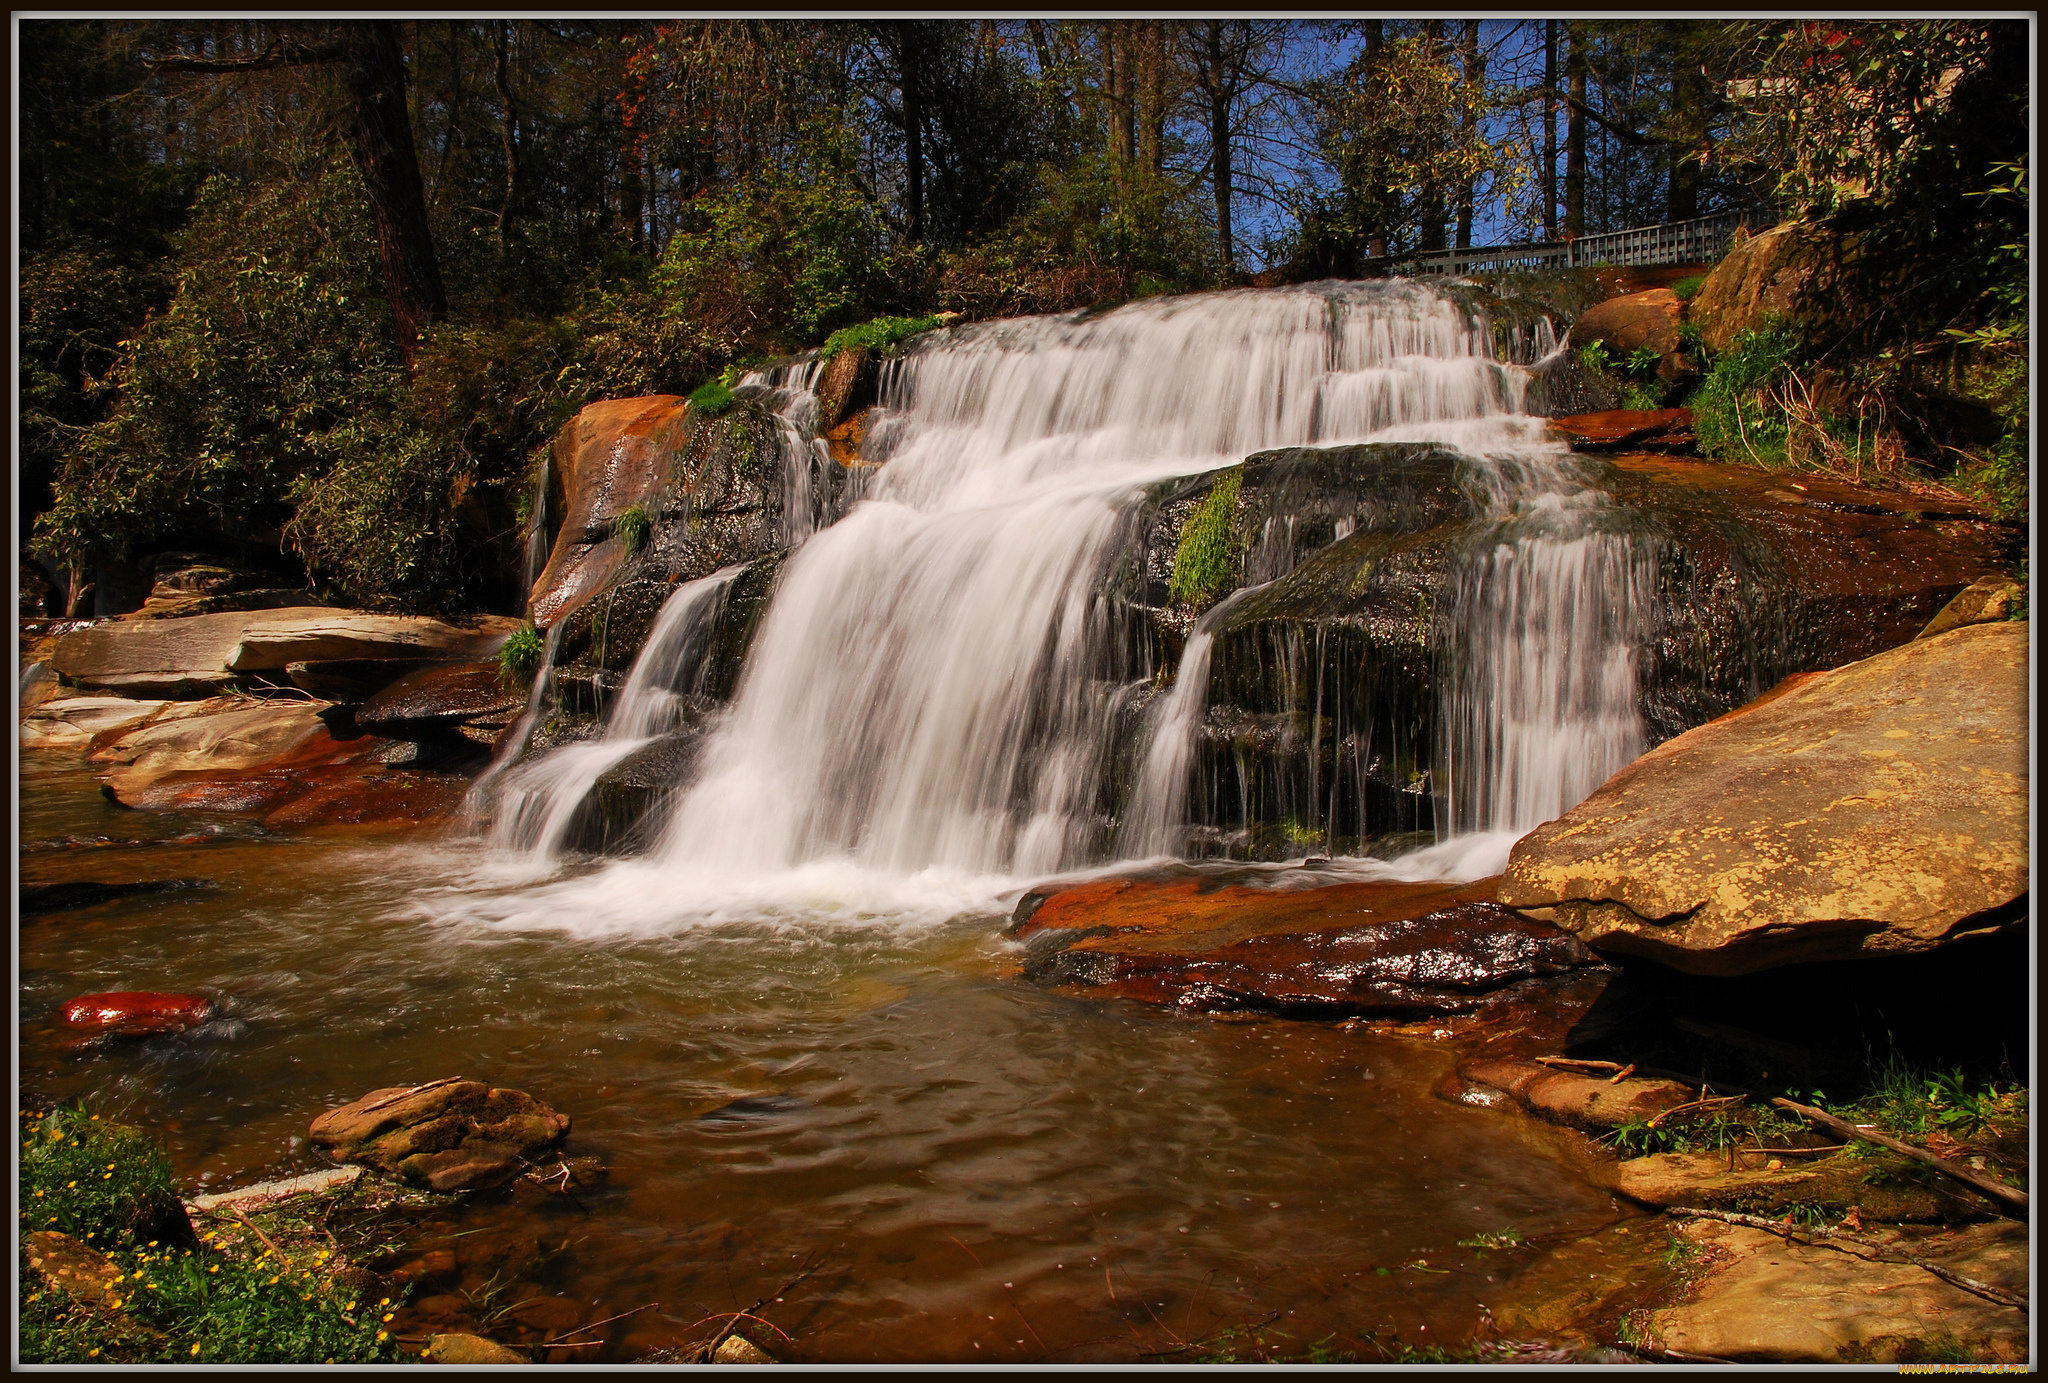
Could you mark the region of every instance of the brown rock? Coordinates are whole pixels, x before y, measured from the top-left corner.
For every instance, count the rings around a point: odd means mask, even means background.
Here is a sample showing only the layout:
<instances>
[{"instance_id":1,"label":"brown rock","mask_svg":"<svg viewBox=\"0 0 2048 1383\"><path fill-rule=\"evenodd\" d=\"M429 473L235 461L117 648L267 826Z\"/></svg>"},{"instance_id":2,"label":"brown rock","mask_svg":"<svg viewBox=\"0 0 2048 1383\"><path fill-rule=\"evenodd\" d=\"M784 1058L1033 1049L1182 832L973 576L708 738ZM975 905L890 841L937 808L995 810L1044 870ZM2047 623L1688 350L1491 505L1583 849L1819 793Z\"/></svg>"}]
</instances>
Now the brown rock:
<instances>
[{"instance_id":1,"label":"brown rock","mask_svg":"<svg viewBox=\"0 0 2048 1383\"><path fill-rule=\"evenodd\" d=\"M1592 1131L1604 1131L1620 1127L1633 1119L1645 1119L1695 1098L1682 1086L1668 1080L1632 1077L1619 1082L1554 1069L1535 1062L1512 1059L1483 1059L1465 1063L1457 1072L1466 1086L1460 1097L1465 1103L1486 1104L1498 1102L1484 1097L1489 1091L1548 1121Z\"/></svg>"},{"instance_id":2,"label":"brown rock","mask_svg":"<svg viewBox=\"0 0 2048 1383\"><path fill-rule=\"evenodd\" d=\"M1916 638L1924 639L1967 625L2007 620L2026 598L2026 589L2019 582L2003 576L1986 576L1973 583L1942 608Z\"/></svg>"},{"instance_id":3,"label":"brown rock","mask_svg":"<svg viewBox=\"0 0 2048 1383\"><path fill-rule=\"evenodd\" d=\"M738 1335L731 1335L721 1342L713 1354L712 1362L726 1364L774 1364L778 1361L752 1341Z\"/></svg>"},{"instance_id":4,"label":"brown rock","mask_svg":"<svg viewBox=\"0 0 2048 1383\"><path fill-rule=\"evenodd\" d=\"M209 1022L214 1012L213 1001L202 996L154 992L116 992L81 996L66 1003L60 1011L60 1020L68 1027L122 1036L144 1036L182 1031Z\"/></svg>"},{"instance_id":5,"label":"brown rock","mask_svg":"<svg viewBox=\"0 0 2048 1383\"><path fill-rule=\"evenodd\" d=\"M506 1310L505 1319L521 1330L533 1332L543 1339L554 1339L572 1332L587 1316L583 1304L573 1298L538 1296L519 1303Z\"/></svg>"},{"instance_id":6,"label":"brown rock","mask_svg":"<svg viewBox=\"0 0 2048 1383\"><path fill-rule=\"evenodd\" d=\"M25 1238L23 1248L30 1271L46 1285L84 1306L117 1310L121 1297L116 1280L123 1272L108 1256L59 1231L35 1231Z\"/></svg>"},{"instance_id":7,"label":"brown rock","mask_svg":"<svg viewBox=\"0 0 2048 1383\"><path fill-rule=\"evenodd\" d=\"M1285 1012L1423 1014L1471 1011L1517 981L1555 974L1589 962L1590 956L1561 931L1514 915L1493 902L1496 879L1471 884L1348 882L1296 888L1246 886L1290 876L1259 871L1199 872L1182 867L1034 889L1021 901L1012 934L1027 939L1025 974L1039 983L1105 989L1131 998L1203 1009L1254 1007Z\"/></svg>"},{"instance_id":8,"label":"brown rock","mask_svg":"<svg viewBox=\"0 0 2048 1383\"><path fill-rule=\"evenodd\" d=\"M1846 1153L1815 1160L1791 1160L1772 1170L1765 1154L1738 1151L1732 1158L1728 1152L1669 1153L1625 1160L1612 1166L1612 1188L1631 1199L1656 1207L1681 1206L1732 1211L1777 1218L1796 1206L1821 1208L1838 1217L1857 1207L1872 1220L1890 1223L1937 1223L1976 1216L1973 1206L1883 1171L1883 1164Z\"/></svg>"},{"instance_id":9,"label":"brown rock","mask_svg":"<svg viewBox=\"0 0 2048 1383\"><path fill-rule=\"evenodd\" d=\"M1692 410L1685 408L1650 410L1617 410L1552 419L1552 426L1577 451L1687 451L1694 447Z\"/></svg>"},{"instance_id":10,"label":"brown rock","mask_svg":"<svg viewBox=\"0 0 2048 1383\"><path fill-rule=\"evenodd\" d=\"M870 410L862 409L824 434L832 459L842 466L851 467L871 466L879 463L866 461L862 455L862 447L866 439Z\"/></svg>"},{"instance_id":11,"label":"brown rock","mask_svg":"<svg viewBox=\"0 0 2048 1383\"><path fill-rule=\"evenodd\" d=\"M669 461L680 440L688 400L671 394L592 403L559 432L550 458L563 492L561 535L533 589L530 612L535 625L546 627L559 621L609 582L628 555L623 542L610 535L610 525L626 508L645 506L668 476Z\"/></svg>"},{"instance_id":12,"label":"brown rock","mask_svg":"<svg viewBox=\"0 0 2048 1383\"><path fill-rule=\"evenodd\" d=\"M1605 344L1610 359L1621 360L1646 346L1662 357L1678 351L1678 324L1683 305L1672 290L1660 288L1613 297L1592 307L1575 321L1568 335L1568 345L1575 350L1597 341Z\"/></svg>"},{"instance_id":13,"label":"brown rock","mask_svg":"<svg viewBox=\"0 0 2048 1383\"><path fill-rule=\"evenodd\" d=\"M1758 328L1768 316L1795 313L1812 277L1818 246L1813 229L1800 223L1787 222L1763 232L1732 248L1687 304L1686 315L1712 350L1719 352L1731 348L1742 331Z\"/></svg>"},{"instance_id":14,"label":"brown rock","mask_svg":"<svg viewBox=\"0 0 2048 1383\"><path fill-rule=\"evenodd\" d=\"M417 830L450 822L460 814L472 780L461 774L363 767L347 769L302 782L303 790L263 816L263 826L275 830L310 831L334 830Z\"/></svg>"},{"instance_id":15,"label":"brown rock","mask_svg":"<svg viewBox=\"0 0 2048 1383\"><path fill-rule=\"evenodd\" d=\"M339 703L360 703L403 677L435 665L434 660L419 658L360 658L291 662L284 671L291 684L318 698Z\"/></svg>"},{"instance_id":16,"label":"brown rock","mask_svg":"<svg viewBox=\"0 0 2048 1383\"><path fill-rule=\"evenodd\" d=\"M819 433L827 433L844 419L863 382L872 390L872 381L861 378L864 372L872 376L873 353L866 347L855 346L840 350L821 370L814 392L818 399L819 414L816 424Z\"/></svg>"},{"instance_id":17,"label":"brown rock","mask_svg":"<svg viewBox=\"0 0 2048 1383\"><path fill-rule=\"evenodd\" d=\"M150 725L171 702L163 700L135 700L114 696L56 696L23 708L19 729L19 743L23 749L82 749L103 736L126 733Z\"/></svg>"},{"instance_id":18,"label":"brown rock","mask_svg":"<svg viewBox=\"0 0 2048 1383\"><path fill-rule=\"evenodd\" d=\"M1931 949L1957 937L2023 920L2028 866L2027 628L2011 622L1959 628L1820 675L1670 740L1621 771L1585 802L1517 843L1500 887L1501 902L1559 922L1598 950L1645 956L1695 974L1740 974L1782 964Z\"/></svg>"},{"instance_id":19,"label":"brown rock","mask_svg":"<svg viewBox=\"0 0 2048 1383\"><path fill-rule=\"evenodd\" d=\"M1943 1357L1927 1352L1931 1346L1960 1347L1970 1359L2019 1362L2028 1357L2028 1315L1976 1295L1909 1264L1877 1261L1863 1249L1803 1243L1744 1226L1697 1220L1680 1231L1707 1251L1704 1276L1684 1303L1654 1312L1648 1317L1649 1334L1665 1349L1747 1363L1848 1363ZM1901 1247L1974 1279L2025 1297L2029 1290L2027 1226L2001 1221L1926 1238L1867 1233L1862 1238L1898 1237Z\"/></svg>"},{"instance_id":20,"label":"brown rock","mask_svg":"<svg viewBox=\"0 0 2048 1383\"><path fill-rule=\"evenodd\" d=\"M480 1336L463 1333L445 1333L431 1336L420 1353L422 1363L458 1365L528 1364L533 1362L527 1355Z\"/></svg>"},{"instance_id":21,"label":"brown rock","mask_svg":"<svg viewBox=\"0 0 2048 1383\"><path fill-rule=\"evenodd\" d=\"M491 1088L477 1081L454 1080L418 1086L380 1089L314 1119L309 1129L310 1141L339 1161L360 1163L393 1171L439 1191L505 1183L528 1163L567 1138L571 1120L521 1091Z\"/></svg>"},{"instance_id":22,"label":"brown rock","mask_svg":"<svg viewBox=\"0 0 2048 1383\"><path fill-rule=\"evenodd\" d=\"M393 738L415 738L423 734L453 729L462 724L485 721L501 726L517 718L525 709L526 697L524 690L507 684L496 662L455 664L424 668L404 677L370 697L355 712L355 724L364 731Z\"/></svg>"}]
</instances>

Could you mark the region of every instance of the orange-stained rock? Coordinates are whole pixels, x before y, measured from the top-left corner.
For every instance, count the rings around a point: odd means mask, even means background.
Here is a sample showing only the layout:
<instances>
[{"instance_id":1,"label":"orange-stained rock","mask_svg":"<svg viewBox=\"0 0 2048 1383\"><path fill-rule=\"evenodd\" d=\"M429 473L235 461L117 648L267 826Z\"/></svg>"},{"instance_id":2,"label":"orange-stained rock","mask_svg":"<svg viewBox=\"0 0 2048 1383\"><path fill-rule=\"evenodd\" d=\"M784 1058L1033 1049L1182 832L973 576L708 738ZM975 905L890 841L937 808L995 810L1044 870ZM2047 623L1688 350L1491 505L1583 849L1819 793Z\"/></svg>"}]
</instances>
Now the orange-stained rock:
<instances>
[{"instance_id":1,"label":"orange-stained rock","mask_svg":"<svg viewBox=\"0 0 2048 1383\"><path fill-rule=\"evenodd\" d=\"M66 1003L60 1011L61 1021L69 1027L122 1036L141 1036L182 1031L209 1022L214 1011L213 1001L202 996L153 992L116 992L81 996Z\"/></svg>"},{"instance_id":2,"label":"orange-stained rock","mask_svg":"<svg viewBox=\"0 0 2048 1383\"><path fill-rule=\"evenodd\" d=\"M1465 1086L1458 1098L1464 1103L1487 1105L1511 1101L1545 1120L1593 1131L1612 1129L1687 1103L1697 1097L1676 1081L1632 1076L1620 1081L1557 1070L1533 1061L1493 1058L1464 1063L1456 1073Z\"/></svg>"},{"instance_id":3,"label":"orange-stained rock","mask_svg":"<svg viewBox=\"0 0 2048 1383\"><path fill-rule=\"evenodd\" d=\"M1133 998L1206 1010L1256 1008L1285 1012L1425 1015L1469 1011L1491 1002L1520 981L1555 975L1592 961L1589 953L1562 929L1513 914L1494 902L1497 879L1465 884L1354 881L1293 888L1289 872L1169 866L1120 877L1040 886L1021 900L1011 934L1026 940L1025 974L1040 983L1098 989Z\"/></svg>"},{"instance_id":4,"label":"orange-stained rock","mask_svg":"<svg viewBox=\"0 0 2048 1383\"><path fill-rule=\"evenodd\" d=\"M1650 450L1687 451L1694 448L1693 413L1688 407L1651 410L1622 410L1574 415L1553 419L1551 425L1575 450L1594 451Z\"/></svg>"},{"instance_id":5,"label":"orange-stained rock","mask_svg":"<svg viewBox=\"0 0 2048 1383\"><path fill-rule=\"evenodd\" d=\"M318 778L303 791L263 816L264 827L274 830L308 831L329 828L376 828L382 830L420 830L454 821L473 780L462 774L370 767L355 767Z\"/></svg>"},{"instance_id":6,"label":"orange-stained rock","mask_svg":"<svg viewBox=\"0 0 2048 1383\"><path fill-rule=\"evenodd\" d=\"M864 408L824 434L832 459L842 466L858 467L876 464L863 459L862 447L866 438L870 412Z\"/></svg>"},{"instance_id":7,"label":"orange-stained rock","mask_svg":"<svg viewBox=\"0 0 2048 1383\"><path fill-rule=\"evenodd\" d=\"M554 624L605 585L628 556L624 543L610 534L610 525L625 509L645 505L668 476L669 460L679 441L688 401L673 394L593 402L556 435L551 460L560 483L564 507L558 538L533 591L530 618L541 628Z\"/></svg>"}]
</instances>

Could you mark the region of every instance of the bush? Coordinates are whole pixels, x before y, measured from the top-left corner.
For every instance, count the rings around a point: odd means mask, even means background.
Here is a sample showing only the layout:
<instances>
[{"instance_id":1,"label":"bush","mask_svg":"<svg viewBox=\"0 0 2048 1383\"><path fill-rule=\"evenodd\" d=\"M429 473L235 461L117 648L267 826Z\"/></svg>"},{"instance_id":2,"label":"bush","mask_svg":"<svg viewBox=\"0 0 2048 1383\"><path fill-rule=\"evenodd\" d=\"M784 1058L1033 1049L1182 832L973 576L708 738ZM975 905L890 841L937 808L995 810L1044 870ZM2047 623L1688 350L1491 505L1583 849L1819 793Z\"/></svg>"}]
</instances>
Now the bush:
<instances>
[{"instance_id":1,"label":"bush","mask_svg":"<svg viewBox=\"0 0 2048 1383\"><path fill-rule=\"evenodd\" d=\"M881 316L859 325L840 329L829 336L821 349L821 358L828 361L846 348L864 348L877 352L888 350L910 336L938 328L941 324L936 316L909 317Z\"/></svg>"},{"instance_id":2,"label":"bush","mask_svg":"<svg viewBox=\"0 0 2048 1383\"><path fill-rule=\"evenodd\" d=\"M637 552L644 544L650 530L650 521L644 508L636 505L626 509L616 516L613 523L613 535L618 538L629 556Z\"/></svg>"},{"instance_id":3,"label":"bush","mask_svg":"<svg viewBox=\"0 0 2048 1383\"><path fill-rule=\"evenodd\" d=\"M1211 604L1235 586L1239 562L1236 537L1237 502L1243 473L1241 465L1220 474L1184 529L1176 551L1168 598L1201 606Z\"/></svg>"},{"instance_id":4,"label":"bush","mask_svg":"<svg viewBox=\"0 0 2048 1383\"><path fill-rule=\"evenodd\" d=\"M45 1114L23 1111L20 1125L21 1247L19 1346L24 1363L245 1363L392 1362L396 1353L378 1309L361 1309L357 1292L333 1270L340 1263L327 1251L307 1251L285 1260L266 1250L253 1261L193 1243L161 1148L140 1131L74 1106ZM26 1264L27 1235L41 1229L65 1233L105 1251L120 1274L105 1305L90 1308L32 1276ZM166 1199L183 1234L174 1238L161 1218Z\"/></svg>"},{"instance_id":5,"label":"bush","mask_svg":"<svg viewBox=\"0 0 2048 1383\"><path fill-rule=\"evenodd\" d=\"M1706 281L1707 275L1698 274L1684 277L1673 283L1671 290L1680 301L1689 303Z\"/></svg>"},{"instance_id":6,"label":"bush","mask_svg":"<svg viewBox=\"0 0 2048 1383\"><path fill-rule=\"evenodd\" d=\"M1786 411L1774 401L1770 392L1785 379L1800 350L1797 335L1788 323L1780 319L1766 323L1763 330L1746 330L1716 362L1691 399L1696 435L1703 453L1720 459L1768 464L1784 464L1787 433Z\"/></svg>"},{"instance_id":7,"label":"bush","mask_svg":"<svg viewBox=\"0 0 2048 1383\"><path fill-rule=\"evenodd\" d=\"M545 641L533 625L527 624L512 632L500 649L499 660L501 678L509 683L523 683L529 681L539 668L545 656Z\"/></svg>"}]
</instances>

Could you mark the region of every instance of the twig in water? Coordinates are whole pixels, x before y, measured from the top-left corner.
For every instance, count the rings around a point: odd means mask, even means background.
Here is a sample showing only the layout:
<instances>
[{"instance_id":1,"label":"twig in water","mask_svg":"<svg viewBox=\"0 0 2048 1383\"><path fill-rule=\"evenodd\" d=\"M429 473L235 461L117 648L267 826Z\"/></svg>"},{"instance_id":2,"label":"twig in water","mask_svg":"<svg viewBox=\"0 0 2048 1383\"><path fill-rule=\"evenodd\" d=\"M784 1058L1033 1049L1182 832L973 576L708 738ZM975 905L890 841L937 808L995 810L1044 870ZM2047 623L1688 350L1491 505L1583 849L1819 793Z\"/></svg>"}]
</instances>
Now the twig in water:
<instances>
[{"instance_id":1,"label":"twig in water","mask_svg":"<svg viewBox=\"0 0 2048 1383\"><path fill-rule=\"evenodd\" d=\"M461 1082L467 1078L458 1076L436 1080L415 1086L395 1093L362 1109L357 1113L364 1114L374 1112L400 1102L412 1096L426 1091Z\"/></svg>"},{"instance_id":2,"label":"twig in water","mask_svg":"<svg viewBox=\"0 0 2048 1383\"><path fill-rule=\"evenodd\" d=\"M1685 1207L1669 1207L1666 1213L1672 1216L1706 1218L1760 1229L1789 1238L1794 1232L1810 1235L1819 1240L1837 1240L1882 1254L1894 1255L1898 1260L1921 1268L1968 1291L2029 1314L2028 1301L2003 1290L1961 1274L1900 1248L1822 1228L1794 1227L1787 1221L1772 1221L1761 1217L1731 1212Z\"/></svg>"},{"instance_id":3,"label":"twig in water","mask_svg":"<svg viewBox=\"0 0 2048 1383\"><path fill-rule=\"evenodd\" d=\"M642 1306L593 1322L581 1325L563 1333L555 1339L544 1341L541 1347L554 1347L569 1337L602 1325L608 1324L646 1310L655 1308L660 1303L647 1303Z\"/></svg>"}]
</instances>

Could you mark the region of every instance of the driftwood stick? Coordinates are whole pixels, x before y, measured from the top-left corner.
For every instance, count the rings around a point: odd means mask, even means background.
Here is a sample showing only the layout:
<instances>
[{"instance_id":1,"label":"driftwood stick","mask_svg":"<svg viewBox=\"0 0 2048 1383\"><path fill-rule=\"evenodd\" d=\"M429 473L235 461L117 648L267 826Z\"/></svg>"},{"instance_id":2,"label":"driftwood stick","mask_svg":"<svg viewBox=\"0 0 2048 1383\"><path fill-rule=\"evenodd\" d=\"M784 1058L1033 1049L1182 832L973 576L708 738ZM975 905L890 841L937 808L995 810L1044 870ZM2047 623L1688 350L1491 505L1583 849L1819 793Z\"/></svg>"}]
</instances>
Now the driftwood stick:
<instances>
[{"instance_id":1,"label":"driftwood stick","mask_svg":"<svg viewBox=\"0 0 2048 1383\"><path fill-rule=\"evenodd\" d=\"M561 1333L558 1337L543 1341L540 1348L565 1347L585 1347L581 1345L570 1346L564 1343L569 1337L658 1306L659 1302L651 1302L621 1313L576 1327ZM586 1344L593 1344L602 1342L586 1342Z\"/></svg>"},{"instance_id":2,"label":"driftwood stick","mask_svg":"<svg viewBox=\"0 0 2048 1383\"><path fill-rule=\"evenodd\" d=\"M1827 1112L1783 1098L1774 1098L1772 1104L1843 1137L1867 1141L1932 1167L2025 1218L2029 1208L2029 1194L1973 1169L1950 1164L1923 1148L1872 1130L1862 1128Z\"/></svg>"},{"instance_id":3,"label":"driftwood stick","mask_svg":"<svg viewBox=\"0 0 2048 1383\"><path fill-rule=\"evenodd\" d=\"M270 1251L278 1257L281 1263L285 1261L285 1256L275 1243L257 1226L238 1209L231 1205L220 1207L225 1210L243 1225L253 1232Z\"/></svg>"},{"instance_id":4,"label":"driftwood stick","mask_svg":"<svg viewBox=\"0 0 2048 1383\"><path fill-rule=\"evenodd\" d=\"M2030 1315L2026 1299L1954 1271L1900 1248L1822 1228L1810 1228L1741 1213L1673 1206L1665 1211L1670 1216L1704 1218L1742 1225L1789 1237L1793 1233L1809 1235L1818 1240L1835 1240L1886 1255L1920 1268L1965 1290Z\"/></svg>"},{"instance_id":5,"label":"driftwood stick","mask_svg":"<svg viewBox=\"0 0 2048 1383\"><path fill-rule=\"evenodd\" d=\"M1699 1099L1661 1111L1648 1120L1648 1127L1659 1127L1667 1116L1686 1111L1729 1104L1748 1098L1744 1095L1730 1095L1725 1096Z\"/></svg>"},{"instance_id":6,"label":"driftwood stick","mask_svg":"<svg viewBox=\"0 0 2048 1383\"><path fill-rule=\"evenodd\" d=\"M366 1114L388 1107L425 1091L461 1082L467 1078L458 1076L435 1080L402 1090L363 1108L358 1114Z\"/></svg>"}]
</instances>

